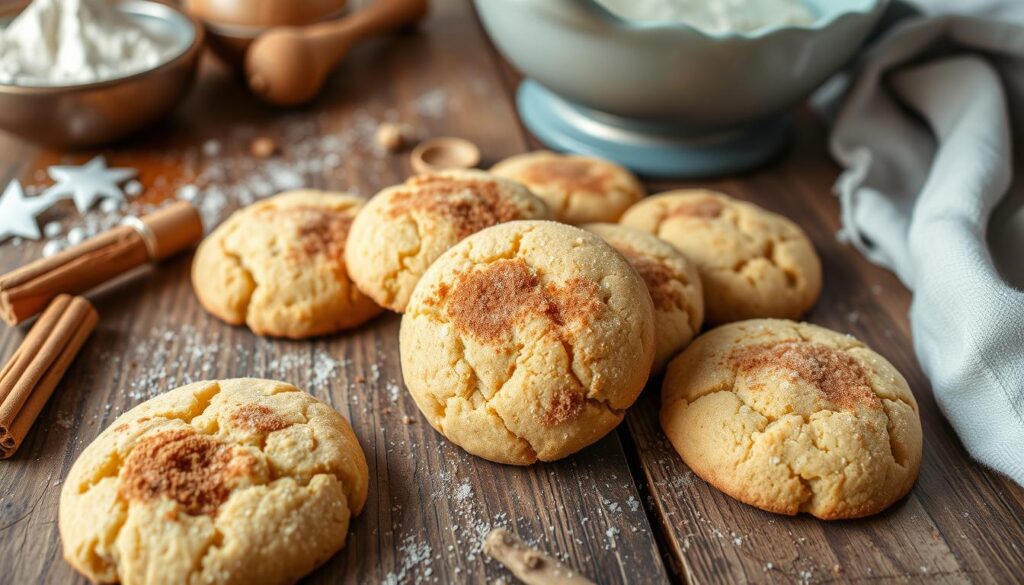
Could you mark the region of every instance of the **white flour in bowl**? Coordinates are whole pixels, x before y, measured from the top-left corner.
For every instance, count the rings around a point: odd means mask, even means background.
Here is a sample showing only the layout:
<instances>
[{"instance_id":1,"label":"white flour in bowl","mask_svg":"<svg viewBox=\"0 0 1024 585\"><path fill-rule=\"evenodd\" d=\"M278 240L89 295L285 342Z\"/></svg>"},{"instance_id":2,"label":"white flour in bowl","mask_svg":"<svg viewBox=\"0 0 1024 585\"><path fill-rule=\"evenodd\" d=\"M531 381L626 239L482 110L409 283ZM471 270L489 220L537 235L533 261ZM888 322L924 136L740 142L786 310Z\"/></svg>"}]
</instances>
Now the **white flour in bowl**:
<instances>
[{"instance_id":1,"label":"white flour in bowl","mask_svg":"<svg viewBox=\"0 0 1024 585\"><path fill-rule=\"evenodd\" d=\"M123 77L155 67L170 59L179 48L171 39L164 39L147 30L104 0L35 0L0 33L0 83L30 86L62 86L89 83Z\"/></svg>"},{"instance_id":2,"label":"white flour in bowl","mask_svg":"<svg viewBox=\"0 0 1024 585\"><path fill-rule=\"evenodd\" d=\"M682 22L711 33L733 32L748 32L774 25L809 25L815 21L814 14L808 6L799 0L596 0L614 13L629 20L645 21Z\"/></svg>"}]
</instances>

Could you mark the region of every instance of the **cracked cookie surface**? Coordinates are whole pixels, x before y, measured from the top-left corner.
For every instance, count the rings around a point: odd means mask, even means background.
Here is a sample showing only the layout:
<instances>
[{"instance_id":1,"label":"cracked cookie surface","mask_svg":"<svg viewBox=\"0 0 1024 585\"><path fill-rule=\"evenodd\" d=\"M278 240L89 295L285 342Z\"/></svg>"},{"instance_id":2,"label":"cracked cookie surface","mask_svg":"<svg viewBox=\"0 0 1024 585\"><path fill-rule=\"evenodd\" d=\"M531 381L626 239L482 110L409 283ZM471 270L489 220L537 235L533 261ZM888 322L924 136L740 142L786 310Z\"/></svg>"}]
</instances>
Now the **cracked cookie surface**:
<instances>
[{"instance_id":1,"label":"cracked cookie surface","mask_svg":"<svg viewBox=\"0 0 1024 585\"><path fill-rule=\"evenodd\" d=\"M547 151L539 151L514 156L504 160L492 167L491 173L520 182L548 204L558 221L576 225L595 222L617 222L627 208L643 198L645 191L639 180L627 169L604 159L574 155L564 155Z\"/></svg>"},{"instance_id":2,"label":"cracked cookie surface","mask_svg":"<svg viewBox=\"0 0 1024 585\"><path fill-rule=\"evenodd\" d=\"M571 226L543 221L517 221L489 228L461 242L435 261L417 286L401 324L400 353L405 384L431 426L468 452L496 462L523 465L563 458L599 440L619 423L644 386L654 357L654 316L651 298L638 274L621 255L595 235Z\"/></svg>"},{"instance_id":3,"label":"cracked cookie surface","mask_svg":"<svg viewBox=\"0 0 1024 585\"><path fill-rule=\"evenodd\" d=\"M783 320L750 320L722 326L700 337L668 366L662 392L661 425L676 450L696 474L732 497L765 510L790 515L805 512L824 519L856 518L880 512L908 493L916 479L922 456L922 434L918 406L903 376L890 363L855 338L813 325Z\"/></svg>"},{"instance_id":4,"label":"cracked cookie surface","mask_svg":"<svg viewBox=\"0 0 1024 585\"><path fill-rule=\"evenodd\" d=\"M256 334L294 338L312 337L358 326L381 312L380 307L358 290L349 277L344 252L350 226L364 200L352 195L305 190L283 193L248 206L234 213L201 243L195 255L192 270L193 287L201 303L210 313L231 324L246 325Z\"/></svg>"},{"instance_id":5,"label":"cracked cookie surface","mask_svg":"<svg viewBox=\"0 0 1024 585\"><path fill-rule=\"evenodd\" d=\"M135 407L115 420L78 457L63 484L58 523L67 561L92 581L130 584L229 583L273 584L294 582L327 560L345 544L350 518L359 514L367 498L368 472L365 456L348 422L328 405L286 383L257 379L238 379L215 382L200 382L173 390Z\"/></svg>"},{"instance_id":6,"label":"cracked cookie surface","mask_svg":"<svg viewBox=\"0 0 1024 585\"><path fill-rule=\"evenodd\" d=\"M704 305L701 281L695 267L674 247L649 233L615 224L589 224L581 227L598 235L622 254L638 272L646 284L655 308L655 326L656 352L653 371L660 372L669 361L689 344L699 331L704 317Z\"/></svg>"},{"instance_id":7,"label":"cracked cookie surface","mask_svg":"<svg viewBox=\"0 0 1024 585\"><path fill-rule=\"evenodd\" d=\"M801 228L785 217L716 192L703 190L679 190L651 196L630 208L622 217L621 224L651 233L673 245L697 266L703 284L707 323L718 324L753 318L799 318L813 306L821 292L822 278L821 263L811 242Z\"/></svg>"},{"instance_id":8,"label":"cracked cookie surface","mask_svg":"<svg viewBox=\"0 0 1024 585\"><path fill-rule=\"evenodd\" d=\"M446 171L410 177L405 183L385 189L372 198L354 220L345 256L353 279L360 289L382 306L397 312L403 312L417 282L434 260L462 239L485 228L508 221L527 219L548 219L550 212L546 204L518 183L479 171Z\"/></svg>"}]
</instances>

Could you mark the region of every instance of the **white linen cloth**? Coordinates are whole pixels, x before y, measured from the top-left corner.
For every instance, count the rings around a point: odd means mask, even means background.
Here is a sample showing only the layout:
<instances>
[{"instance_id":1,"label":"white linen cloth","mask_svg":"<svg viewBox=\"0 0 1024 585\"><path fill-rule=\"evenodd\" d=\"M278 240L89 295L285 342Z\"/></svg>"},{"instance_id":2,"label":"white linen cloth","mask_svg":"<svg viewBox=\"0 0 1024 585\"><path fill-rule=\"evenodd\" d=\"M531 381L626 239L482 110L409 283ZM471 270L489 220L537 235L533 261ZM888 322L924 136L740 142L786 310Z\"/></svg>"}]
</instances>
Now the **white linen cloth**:
<instances>
[{"instance_id":1,"label":"white linen cloth","mask_svg":"<svg viewBox=\"0 0 1024 585\"><path fill-rule=\"evenodd\" d=\"M973 457L1024 485L1024 175L1014 179L1013 143L1024 150L1024 0L969 2L962 0L931 0L920 7L927 13L899 21L879 37L858 62L843 100L831 102L835 113L829 144L833 156L845 169L835 187L841 201L843 234L872 261L893 270L914 293L910 319L916 353L932 384L937 402ZM817 100L834 99L827 86Z\"/></svg>"}]
</instances>

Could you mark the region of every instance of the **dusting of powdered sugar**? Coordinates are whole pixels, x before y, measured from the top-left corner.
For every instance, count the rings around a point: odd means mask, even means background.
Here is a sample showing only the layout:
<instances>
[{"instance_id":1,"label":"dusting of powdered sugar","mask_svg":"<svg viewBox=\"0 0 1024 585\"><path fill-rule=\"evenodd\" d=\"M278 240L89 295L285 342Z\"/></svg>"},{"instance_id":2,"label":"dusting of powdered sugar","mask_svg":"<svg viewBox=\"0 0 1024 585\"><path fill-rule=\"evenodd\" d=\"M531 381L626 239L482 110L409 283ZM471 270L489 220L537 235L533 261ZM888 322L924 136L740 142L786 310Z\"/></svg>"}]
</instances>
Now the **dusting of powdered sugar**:
<instances>
[{"instance_id":1,"label":"dusting of powdered sugar","mask_svg":"<svg viewBox=\"0 0 1024 585\"><path fill-rule=\"evenodd\" d=\"M336 112L287 113L260 127L242 124L231 127L219 138L201 138L186 146L163 148L158 156L161 166L175 171L131 183L125 187L129 192L126 201L106 199L97 207L80 215L70 206L58 206L47 212L44 255L52 255L72 245L68 235L74 233L81 239L88 239L121 223L125 217L145 215L175 200L188 201L197 207L208 233L235 210L283 191L306 188L328 188L368 197L394 182L393 156L378 146L374 137L381 123L402 121L403 114L393 108L378 114L359 108L346 117L344 127L335 133L324 129L336 126ZM450 112L457 98L443 88L428 90L412 98L406 109L408 114L424 120L440 119ZM50 186L45 168L40 168L30 177L24 179L26 196L36 196ZM279 154L271 157L260 156L250 151L253 140L272 135ZM74 157L64 157L57 164L76 164ZM12 245L21 246L24 239L9 239Z\"/></svg>"},{"instance_id":2,"label":"dusting of powdered sugar","mask_svg":"<svg viewBox=\"0 0 1024 585\"><path fill-rule=\"evenodd\" d=\"M322 346L297 345L293 348L269 339L247 336L232 340L219 330L202 330L191 325L159 327L132 345L128 352L107 350L101 352L99 359L113 363L116 370L126 377L127 396L130 407L177 387L200 381L233 377L235 370L225 371L224 366L234 365L224 360L244 363L259 373L259 377L285 380L318 396L325 397L331 384L346 378L352 362L338 359Z\"/></svg>"},{"instance_id":3,"label":"dusting of powdered sugar","mask_svg":"<svg viewBox=\"0 0 1024 585\"><path fill-rule=\"evenodd\" d=\"M621 539L644 530L629 513L641 511L630 477L595 476L591 467L571 459L557 463L564 468L556 473L577 476L596 491L600 506L568 526L558 519L564 516L580 516L580 509L569 502L550 503L539 516L533 494L512 490L497 496L510 499L511 508L522 513L492 511L488 486L481 483L480 460L445 442L438 446L438 467L430 469L431 481L409 497L394 499L390 511L392 528L383 532L385 538L394 537L399 555L394 566L382 579L384 584L463 582L484 581L495 565L483 552L484 539L494 528L505 528L518 534L527 545L552 552L552 556L570 565L582 565L595 561L588 553L573 559L570 553L593 550L612 555L625 565L631 562L631 553L620 546ZM413 501L417 511L426 506L435 512L443 528L443 540L430 536L406 514L406 504ZM397 441L388 449L389 459L408 455L422 461L423 453L416 451L414 444ZM537 466L514 471L537 476L530 483L554 481L555 469ZM626 500L618 501L602 494L619 493L630 492ZM424 554L425 546L433 546L433 555ZM417 500L419 493L430 499L424 503ZM438 565L444 566L447 576L435 570ZM568 549L564 539L568 539L572 544Z\"/></svg>"},{"instance_id":4,"label":"dusting of powdered sugar","mask_svg":"<svg viewBox=\"0 0 1024 585\"><path fill-rule=\"evenodd\" d=\"M431 574L426 571L433 571L429 566L433 552L431 545L412 536L404 538L399 548L399 565L396 570L386 575L381 585L398 585L411 582L413 576L417 570L427 577Z\"/></svg>"}]
</instances>

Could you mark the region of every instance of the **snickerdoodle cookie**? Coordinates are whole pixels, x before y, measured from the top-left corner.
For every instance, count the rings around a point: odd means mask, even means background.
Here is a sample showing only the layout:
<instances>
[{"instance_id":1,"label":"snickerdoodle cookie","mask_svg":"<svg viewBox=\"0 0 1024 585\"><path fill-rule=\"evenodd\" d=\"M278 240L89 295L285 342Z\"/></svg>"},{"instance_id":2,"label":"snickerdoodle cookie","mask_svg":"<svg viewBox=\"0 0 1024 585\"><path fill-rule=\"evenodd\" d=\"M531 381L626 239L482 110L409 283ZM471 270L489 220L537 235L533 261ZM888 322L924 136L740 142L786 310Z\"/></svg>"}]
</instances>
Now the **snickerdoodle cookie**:
<instances>
[{"instance_id":1,"label":"snickerdoodle cookie","mask_svg":"<svg viewBox=\"0 0 1024 585\"><path fill-rule=\"evenodd\" d=\"M444 252L462 239L487 227L508 221L524 219L547 219L550 213L545 203L520 184L479 171L445 171L412 177L402 184L384 190L372 198L353 223L346 254L351 276L360 289L382 306L397 312L403 312L417 282L430 265Z\"/></svg>"},{"instance_id":2,"label":"snickerdoodle cookie","mask_svg":"<svg viewBox=\"0 0 1024 585\"><path fill-rule=\"evenodd\" d=\"M676 355L685 348L699 331L703 321L704 307L700 277L691 263L671 245L646 232L614 224L587 224L584 228L601 237L626 257L644 280L655 306L655 322L656 354L653 371L658 372Z\"/></svg>"},{"instance_id":3,"label":"snickerdoodle cookie","mask_svg":"<svg viewBox=\"0 0 1024 585\"><path fill-rule=\"evenodd\" d=\"M558 221L571 224L580 224L594 222L616 222L627 208L641 199L645 193L643 186L630 171L612 162L597 158L573 155L563 155L546 151L539 151L511 157L495 165L491 170L494 174L520 182L548 203Z\"/></svg>"},{"instance_id":4,"label":"snickerdoodle cookie","mask_svg":"<svg viewBox=\"0 0 1024 585\"><path fill-rule=\"evenodd\" d=\"M158 396L121 415L82 452L63 483L58 520L66 560L93 582L120 582L125 584L234 583L271 584L296 582L344 546L351 516L359 515L367 497L368 469L364 454L348 422L328 405L286 383L255 378L193 383Z\"/></svg>"},{"instance_id":5,"label":"snickerdoodle cookie","mask_svg":"<svg viewBox=\"0 0 1024 585\"><path fill-rule=\"evenodd\" d=\"M322 335L357 326L381 312L380 308L354 286L347 272L344 254L349 228L364 200L351 195L312 191L293 191L263 200L236 212L203 241L196 253L192 269L193 288L201 303L210 313L231 324L245 324L256 334L294 338Z\"/></svg>"},{"instance_id":6,"label":"snickerdoodle cookie","mask_svg":"<svg viewBox=\"0 0 1024 585\"><path fill-rule=\"evenodd\" d=\"M786 514L806 512L823 519L855 518L879 512L907 494L916 480L922 455L922 434L918 406L903 376L889 362L854 338L812 325L783 320L753 320L724 325L700 337L669 365L663 387L661 419L663 429L678 452L695 473L730 496L765 510Z\"/></svg>"},{"instance_id":7,"label":"snickerdoodle cookie","mask_svg":"<svg viewBox=\"0 0 1024 585\"><path fill-rule=\"evenodd\" d=\"M697 265L703 283L707 322L714 324L759 317L798 318L812 307L820 294L822 278L820 261L808 237L795 223L782 216L713 191L697 190L680 190L649 197L628 210L621 220L622 224L649 232L672 244Z\"/></svg>"},{"instance_id":8,"label":"snickerdoodle cookie","mask_svg":"<svg viewBox=\"0 0 1024 585\"><path fill-rule=\"evenodd\" d=\"M624 411L635 401L645 384L654 356L654 315L651 299L641 278L622 256L594 234L562 224L543 221L517 221L486 229L452 248L434 263L417 286L401 324L400 351L405 384L432 427L469 452L496 462L522 465L565 457L600 439L622 420Z\"/></svg>"}]
</instances>

